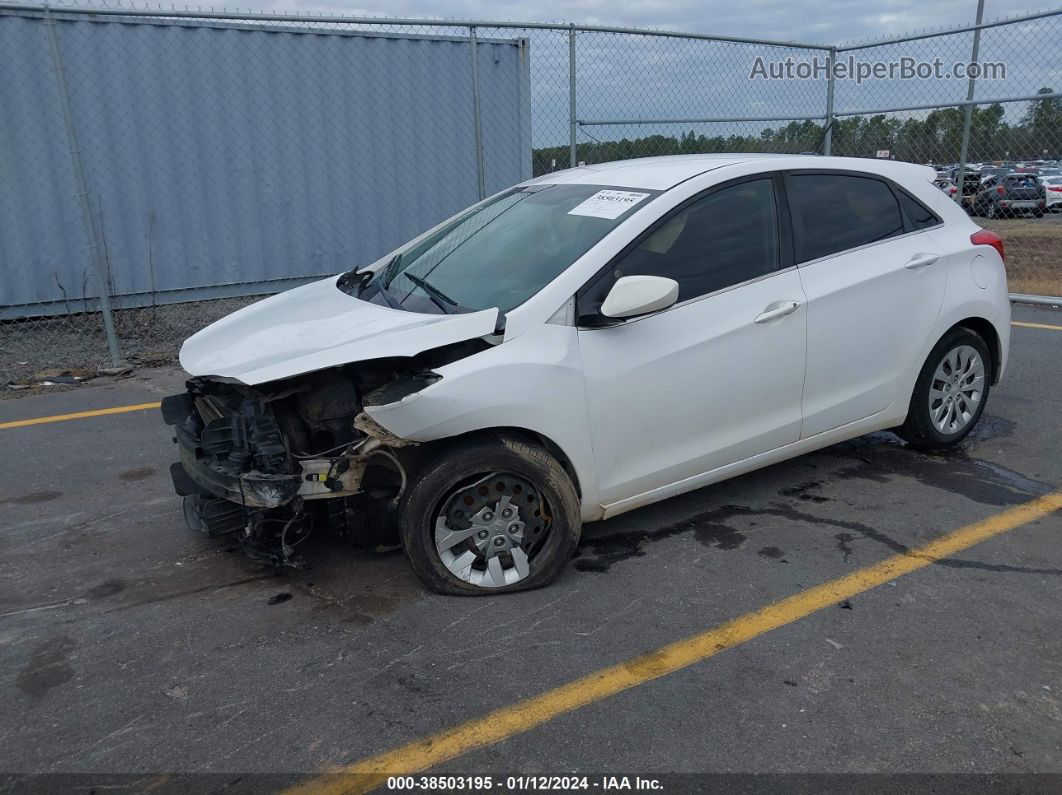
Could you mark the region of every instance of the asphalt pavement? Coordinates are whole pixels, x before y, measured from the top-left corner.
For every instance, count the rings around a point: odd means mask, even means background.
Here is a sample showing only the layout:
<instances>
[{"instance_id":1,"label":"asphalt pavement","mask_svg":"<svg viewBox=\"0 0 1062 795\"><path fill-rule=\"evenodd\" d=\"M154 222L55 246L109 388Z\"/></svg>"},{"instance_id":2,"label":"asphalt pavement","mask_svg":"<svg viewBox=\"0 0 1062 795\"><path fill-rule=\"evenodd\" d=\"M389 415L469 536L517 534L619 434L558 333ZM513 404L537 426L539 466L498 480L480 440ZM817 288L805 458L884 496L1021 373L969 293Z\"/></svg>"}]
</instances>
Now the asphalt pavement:
<instances>
[{"instance_id":1,"label":"asphalt pavement","mask_svg":"<svg viewBox=\"0 0 1062 795\"><path fill-rule=\"evenodd\" d=\"M277 786L404 745L718 625L1062 489L1062 311L1015 306L1014 320L1053 328L1013 327L1011 363L979 426L959 450L939 456L915 452L887 433L873 434L587 527L577 557L555 585L529 593L469 600L425 592L400 552L373 554L342 541L316 537L306 544L311 569L275 575L245 558L230 539L206 539L185 530L166 470L176 451L157 410L140 410L0 430L0 770L5 773L132 774L142 789L158 774L210 773L234 785L256 774L277 774ZM647 681L443 762L432 772L460 774L871 773L1062 773L1062 515L1057 511L665 676ZM172 368L0 403L0 423L152 402L181 388L181 373Z\"/></svg>"}]
</instances>

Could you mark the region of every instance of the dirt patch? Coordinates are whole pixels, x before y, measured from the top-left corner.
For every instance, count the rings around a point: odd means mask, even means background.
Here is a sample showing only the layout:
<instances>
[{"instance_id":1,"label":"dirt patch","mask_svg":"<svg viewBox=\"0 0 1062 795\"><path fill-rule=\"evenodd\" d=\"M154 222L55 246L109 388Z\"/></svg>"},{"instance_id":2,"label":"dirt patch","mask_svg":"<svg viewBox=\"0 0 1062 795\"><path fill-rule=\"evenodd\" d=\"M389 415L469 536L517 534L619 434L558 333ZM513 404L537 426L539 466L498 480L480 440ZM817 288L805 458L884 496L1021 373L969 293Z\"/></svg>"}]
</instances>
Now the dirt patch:
<instances>
[{"instance_id":1,"label":"dirt patch","mask_svg":"<svg viewBox=\"0 0 1062 795\"><path fill-rule=\"evenodd\" d=\"M118 475L120 480L133 482L143 480L154 474L156 470L152 467L143 467L131 469L123 472Z\"/></svg>"},{"instance_id":2,"label":"dirt patch","mask_svg":"<svg viewBox=\"0 0 1062 795\"><path fill-rule=\"evenodd\" d=\"M1009 288L1011 292L1041 295L1062 296L1062 214L1055 213L1042 219L1030 218L1003 219L991 220L975 217L974 222L999 234L1004 240Z\"/></svg>"},{"instance_id":3,"label":"dirt patch","mask_svg":"<svg viewBox=\"0 0 1062 795\"><path fill-rule=\"evenodd\" d=\"M20 505L37 504L50 501L62 496L62 492L54 490L43 490L0 500L0 503L15 504Z\"/></svg>"},{"instance_id":4,"label":"dirt patch","mask_svg":"<svg viewBox=\"0 0 1062 795\"><path fill-rule=\"evenodd\" d=\"M50 639L38 645L29 661L20 671L17 678L17 685L20 691L35 701L43 699L50 690L71 680L76 675L70 660L74 645L70 638L62 636Z\"/></svg>"}]
</instances>

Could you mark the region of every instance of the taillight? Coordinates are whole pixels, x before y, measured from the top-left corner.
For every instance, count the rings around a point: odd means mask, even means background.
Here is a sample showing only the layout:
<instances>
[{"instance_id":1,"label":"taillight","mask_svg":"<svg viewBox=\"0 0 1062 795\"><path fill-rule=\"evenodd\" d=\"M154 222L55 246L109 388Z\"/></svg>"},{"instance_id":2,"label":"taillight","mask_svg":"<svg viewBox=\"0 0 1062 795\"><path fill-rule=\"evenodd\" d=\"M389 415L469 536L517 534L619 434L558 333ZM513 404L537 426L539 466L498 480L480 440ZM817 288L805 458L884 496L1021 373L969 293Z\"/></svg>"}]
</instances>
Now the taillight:
<instances>
[{"instance_id":1,"label":"taillight","mask_svg":"<svg viewBox=\"0 0 1062 795\"><path fill-rule=\"evenodd\" d=\"M997 189L997 194L1000 196L1004 196L1006 192L1004 187L1002 186L997 186L996 191Z\"/></svg>"},{"instance_id":2,"label":"taillight","mask_svg":"<svg viewBox=\"0 0 1062 795\"><path fill-rule=\"evenodd\" d=\"M971 243L975 245L988 245L994 247L998 252L1001 258L1005 260L1005 254L1003 240L995 233L989 230L981 229L970 236Z\"/></svg>"},{"instance_id":3,"label":"taillight","mask_svg":"<svg viewBox=\"0 0 1062 795\"><path fill-rule=\"evenodd\" d=\"M1060 186L1050 186L1049 185L1048 190L1058 192L1062 192L1062 185L1058 185Z\"/></svg>"}]
</instances>

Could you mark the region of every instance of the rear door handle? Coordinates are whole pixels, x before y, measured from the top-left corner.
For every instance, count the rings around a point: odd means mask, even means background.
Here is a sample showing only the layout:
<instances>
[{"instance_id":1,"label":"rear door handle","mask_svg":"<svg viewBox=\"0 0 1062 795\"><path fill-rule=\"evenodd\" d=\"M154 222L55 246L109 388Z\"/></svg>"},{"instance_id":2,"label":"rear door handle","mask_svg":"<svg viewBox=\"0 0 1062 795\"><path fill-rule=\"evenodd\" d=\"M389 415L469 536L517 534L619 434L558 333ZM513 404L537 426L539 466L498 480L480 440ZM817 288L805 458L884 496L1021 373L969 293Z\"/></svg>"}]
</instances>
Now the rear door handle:
<instances>
[{"instance_id":1,"label":"rear door handle","mask_svg":"<svg viewBox=\"0 0 1062 795\"><path fill-rule=\"evenodd\" d=\"M904 266L906 269L915 270L934 264L939 259L939 255L924 253L920 253L913 256Z\"/></svg>"},{"instance_id":2,"label":"rear door handle","mask_svg":"<svg viewBox=\"0 0 1062 795\"><path fill-rule=\"evenodd\" d=\"M780 301L770 304L760 315L755 318L754 322L758 324L766 323L770 321L790 314L796 311L800 304L800 302L793 300Z\"/></svg>"}]
</instances>

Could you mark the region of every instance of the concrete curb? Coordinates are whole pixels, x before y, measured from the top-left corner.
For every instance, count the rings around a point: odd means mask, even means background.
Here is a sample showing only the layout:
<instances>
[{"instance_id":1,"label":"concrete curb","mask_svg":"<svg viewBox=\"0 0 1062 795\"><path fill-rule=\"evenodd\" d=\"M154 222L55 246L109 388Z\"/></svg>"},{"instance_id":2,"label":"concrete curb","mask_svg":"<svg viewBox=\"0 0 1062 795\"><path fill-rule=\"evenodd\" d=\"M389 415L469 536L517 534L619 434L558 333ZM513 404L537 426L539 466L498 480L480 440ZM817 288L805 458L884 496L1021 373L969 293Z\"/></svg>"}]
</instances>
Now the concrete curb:
<instances>
[{"instance_id":1,"label":"concrete curb","mask_svg":"<svg viewBox=\"0 0 1062 795\"><path fill-rule=\"evenodd\" d=\"M1011 293L1010 292L1009 297L1011 302L1018 303L1062 307L1062 297L1058 297Z\"/></svg>"}]
</instances>

